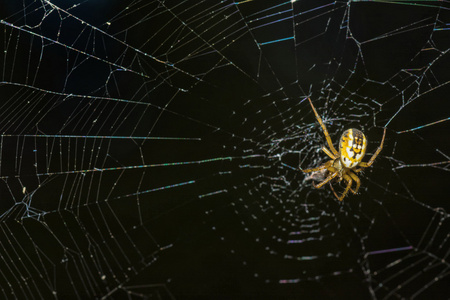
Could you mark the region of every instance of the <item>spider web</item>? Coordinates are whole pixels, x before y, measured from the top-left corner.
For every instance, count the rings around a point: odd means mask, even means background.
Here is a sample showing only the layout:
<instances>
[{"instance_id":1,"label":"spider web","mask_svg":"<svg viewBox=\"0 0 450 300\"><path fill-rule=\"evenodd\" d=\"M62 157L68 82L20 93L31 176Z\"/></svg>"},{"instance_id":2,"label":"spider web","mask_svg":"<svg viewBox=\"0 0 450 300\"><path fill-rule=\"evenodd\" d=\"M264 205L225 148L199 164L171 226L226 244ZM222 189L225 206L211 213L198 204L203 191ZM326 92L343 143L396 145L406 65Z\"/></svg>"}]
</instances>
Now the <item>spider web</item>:
<instances>
[{"instance_id":1,"label":"spider web","mask_svg":"<svg viewBox=\"0 0 450 300\"><path fill-rule=\"evenodd\" d=\"M450 178L449 107L449 5L447 1L193 1L22 1L0 1L1 46L0 63L1 78L0 221L0 293L2 298L38 299L61 298L130 298L243 297L348 298L348 292L363 298L445 298L449 296L450 254L448 183ZM384 126L388 128L384 148L372 167L359 174L362 183L360 193L338 202L328 185L318 191L311 186L312 180L298 169L317 166L328 159L320 148L327 143L306 98L311 98L336 144L343 130L352 127L361 129L369 139L367 161L380 142ZM335 182L336 191L344 189Z\"/></svg>"}]
</instances>

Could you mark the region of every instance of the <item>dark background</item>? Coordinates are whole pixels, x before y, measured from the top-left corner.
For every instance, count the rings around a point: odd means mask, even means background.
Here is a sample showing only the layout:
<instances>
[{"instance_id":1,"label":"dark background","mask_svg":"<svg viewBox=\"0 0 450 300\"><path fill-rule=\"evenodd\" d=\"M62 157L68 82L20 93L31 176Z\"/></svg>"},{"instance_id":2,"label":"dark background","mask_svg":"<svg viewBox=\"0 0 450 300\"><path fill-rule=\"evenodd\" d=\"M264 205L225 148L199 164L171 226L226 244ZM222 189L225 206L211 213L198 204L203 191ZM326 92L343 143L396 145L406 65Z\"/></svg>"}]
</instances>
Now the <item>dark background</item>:
<instances>
[{"instance_id":1,"label":"dark background","mask_svg":"<svg viewBox=\"0 0 450 300\"><path fill-rule=\"evenodd\" d=\"M270 2L162 1L149 2L93 1L80 2L1 1L1 129L1 213L0 282L2 298L76 298L237 299L241 298L326 299L371 298L449 298L449 143L448 58L449 40L447 7L433 2L395 4L367 2L337 3L325 1ZM361 192L338 203L328 186L316 191L296 167L310 168L327 160L320 148L326 143L306 98L310 96L335 142L347 127L362 129L369 141L369 158L381 141L383 127L387 127L386 145L374 165L361 174Z\"/></svg>"}]
</instances>

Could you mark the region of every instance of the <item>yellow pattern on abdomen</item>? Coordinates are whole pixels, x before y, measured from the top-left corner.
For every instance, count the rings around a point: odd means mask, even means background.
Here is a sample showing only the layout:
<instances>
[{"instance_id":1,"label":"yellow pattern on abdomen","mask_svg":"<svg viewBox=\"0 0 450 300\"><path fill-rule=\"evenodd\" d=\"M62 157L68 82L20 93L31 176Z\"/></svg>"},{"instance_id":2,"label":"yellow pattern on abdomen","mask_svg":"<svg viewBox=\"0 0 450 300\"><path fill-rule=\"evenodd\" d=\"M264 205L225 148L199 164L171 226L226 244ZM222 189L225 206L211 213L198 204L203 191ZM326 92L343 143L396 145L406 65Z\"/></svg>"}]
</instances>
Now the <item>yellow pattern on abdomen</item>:
<instances>
[{"instance_id":1,"label":"yellow pattern on abdomen","mask_svg":"<svg viewBox=\"0 0 450 300\"><path fill-rule=\"evenodd\" d=\"M366 149L367 145L367 141L362 131L353 128L347 130L342 134L339 146L340 156L342 164L347 168L353 168L357 166L362 160L365 154Z\"/></svg>"}]
</instances>

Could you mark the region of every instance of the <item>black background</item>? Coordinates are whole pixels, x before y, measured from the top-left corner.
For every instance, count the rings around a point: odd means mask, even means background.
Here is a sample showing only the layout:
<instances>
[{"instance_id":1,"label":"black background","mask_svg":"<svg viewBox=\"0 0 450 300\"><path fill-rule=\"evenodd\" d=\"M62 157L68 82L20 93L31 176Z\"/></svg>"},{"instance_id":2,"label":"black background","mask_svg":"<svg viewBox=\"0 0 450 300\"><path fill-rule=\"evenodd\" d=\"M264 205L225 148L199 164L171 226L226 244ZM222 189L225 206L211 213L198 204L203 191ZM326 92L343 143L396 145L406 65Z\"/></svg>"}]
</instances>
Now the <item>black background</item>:
<instances>
[{"instance_id":1,"label":"black background","mask_svg":"<svg viewBox=\"0 0 450 300\"><path fill-rule=\"evenodd\" d=\"M126 298L232 299L245 298L318 299L379 298L448 298L448 274L449 123L445 121L410 132L403 131L449 118L448 63L449 36L444 24L448 23L448 12L442 7L360 2L330 4L326 1L299 1L293 4L252 2L238 4L207 2L153 2L87 1L78 4L54 0L57 8L33 1L0 3L2 48L1 121L1 237L0 284L5 298ZM381 138L383 126L388 126L385 147L373 167L362 175L361 193L338 203L328 188L315 191L296 168L315 166L326 158L319 150L326 142L306 100L309 95L326 122L334 142L348 126L363 129L369 140L369 154L374 152ZM307 241L293 245L291 232L303 232L299 238ZM372 251L402 248L406 250L376 254ZM266 43L288 37L296 39ZM180 139L157 139L153 137L176 137ZM434 166L423 165L448 161Z\"/></svg>"}]
</instances>

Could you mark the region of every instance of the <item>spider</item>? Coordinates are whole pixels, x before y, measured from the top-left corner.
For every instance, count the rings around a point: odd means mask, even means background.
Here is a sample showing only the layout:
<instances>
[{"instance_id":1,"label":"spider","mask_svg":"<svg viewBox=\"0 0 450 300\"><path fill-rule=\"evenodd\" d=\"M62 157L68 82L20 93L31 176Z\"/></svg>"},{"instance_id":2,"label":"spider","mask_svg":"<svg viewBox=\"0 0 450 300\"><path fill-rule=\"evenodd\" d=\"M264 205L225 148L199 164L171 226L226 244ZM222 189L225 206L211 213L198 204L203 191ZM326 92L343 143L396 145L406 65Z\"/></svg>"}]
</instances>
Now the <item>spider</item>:
<instances>
[{"instance_id":1,"label":"spider","mask_svg":"<svg viewBox=\"0 0 450 300\"><path fill-rule=\"evenodd\" d=\"M386 128L385 126L381 143L374 154L368 162L361 162L366 152L367 142L366 138L362 131L352 128L347 130L342 134L339 145L339 153L334 147L328 132L322 120L315 109L310 98L308 98L309 102L320 125L324 133L328 145L331 151L323 145L322 150L332 159L316 168L301 170L305 173L318 171L326 169L328 172L325 179L317 185L313 183L315 188L320 188L327 183L337 177L337 181L339 182L343 180L347 182L347 186L341 196L338 196L330 183L330 185L332 190L337 199L340 201L346 196L349 190L354 194L356 194L360 186L360 180L356 174L366 168L371 166L378 155L382 150L386 132ZM354 180L356 183L356 187L354 191L351 187Z\"/></svg>"}]
</instances>

